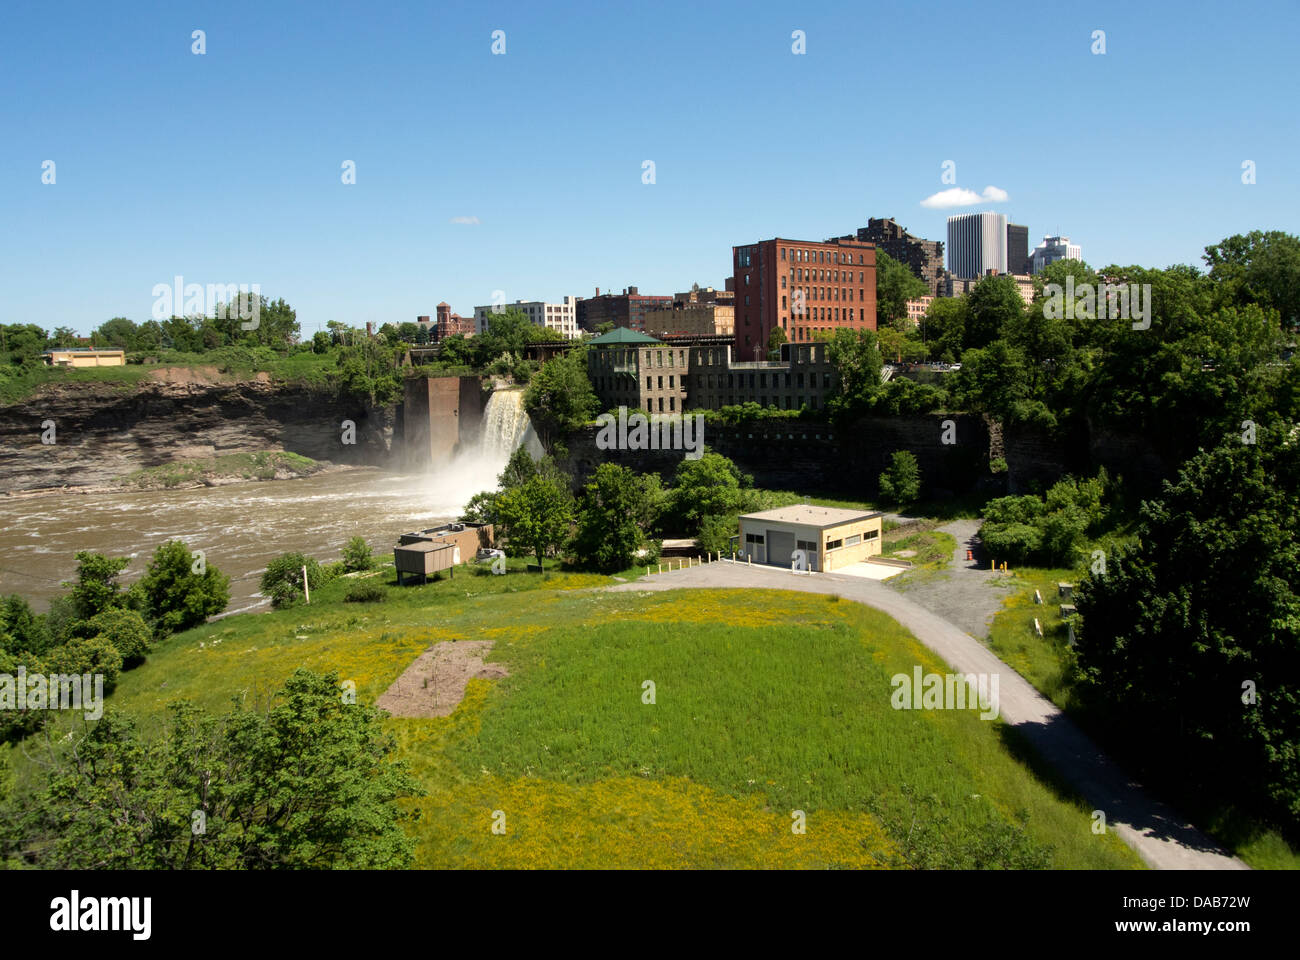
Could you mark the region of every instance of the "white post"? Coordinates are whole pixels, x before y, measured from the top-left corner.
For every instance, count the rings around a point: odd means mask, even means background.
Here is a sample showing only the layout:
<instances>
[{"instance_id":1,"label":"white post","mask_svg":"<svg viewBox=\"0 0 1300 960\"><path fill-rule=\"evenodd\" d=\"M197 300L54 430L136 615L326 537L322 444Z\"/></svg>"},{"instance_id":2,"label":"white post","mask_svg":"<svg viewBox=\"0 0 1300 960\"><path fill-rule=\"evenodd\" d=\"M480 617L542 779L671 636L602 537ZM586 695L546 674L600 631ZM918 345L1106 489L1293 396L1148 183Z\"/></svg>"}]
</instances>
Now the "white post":
<instances>
[{"instance_id":1,"label":"white post","mask_svg":"<svg viewBox=\"0 0 1300 960\"><path fill-rule=\"evenodd\" d=\"M309 587L306 567L305 564L302 568L303 586L304 586L305 602L310 603Z\"/></svg>"}]
</instances>

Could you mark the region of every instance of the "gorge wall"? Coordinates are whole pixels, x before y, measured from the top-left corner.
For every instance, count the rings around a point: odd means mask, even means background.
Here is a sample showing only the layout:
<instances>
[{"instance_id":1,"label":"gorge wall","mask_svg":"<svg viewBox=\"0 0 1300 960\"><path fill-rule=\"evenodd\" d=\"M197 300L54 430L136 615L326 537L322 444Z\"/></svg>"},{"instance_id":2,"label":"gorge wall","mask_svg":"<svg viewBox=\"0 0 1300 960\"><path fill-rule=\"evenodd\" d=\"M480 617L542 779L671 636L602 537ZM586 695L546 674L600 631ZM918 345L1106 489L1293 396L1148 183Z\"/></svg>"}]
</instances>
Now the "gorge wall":
<instances>
[{"instance_id":1,"label":"gorge wall","mask_svg":"<svg viewBox=\"0 0 1300 960\"><path fill-rule=\"evenodd\" d=\"M798 420L767 420L735 427L704 425L704 443L708 448L733 460L743 472L753 474L755 485L778 489L816 491L862 497L874 495L878 476L888 465L893 451L908 450L916 456L927 495L939 496L968 490L987 472L988 430L981 416L966 414L936 414L904 417L865 418L843 427ZM604 462L613 462L644 472L656 472L668 480L685 454L680 450L602 450L597 447L598 427L588 427L570 436L562 463L581 484ZM952 444L942 442L947 419L953 421Z\"/></svg>"},{"instance_id":2,"label":"gorge wall","mask_svg":"<svg viewBox=\"0 0 1300 960\"><path fill-rule=\"evenodd\" d=\"M178 460L271 449L281 449L336 464L389 466L400 450L401 408L368 409L365 405L336 396L332 391L270 382L264 375L252 381L224 382L186 370L173 377L161 377L127 388L111 383L49 384L29 399L0 408L0 491L14 492L44 488L98 486L133 471ZM54 421L54 444L42 443L43 423ZM343 421L355 423L354 442L345 444Z\"/></svg>"}]
</instances>

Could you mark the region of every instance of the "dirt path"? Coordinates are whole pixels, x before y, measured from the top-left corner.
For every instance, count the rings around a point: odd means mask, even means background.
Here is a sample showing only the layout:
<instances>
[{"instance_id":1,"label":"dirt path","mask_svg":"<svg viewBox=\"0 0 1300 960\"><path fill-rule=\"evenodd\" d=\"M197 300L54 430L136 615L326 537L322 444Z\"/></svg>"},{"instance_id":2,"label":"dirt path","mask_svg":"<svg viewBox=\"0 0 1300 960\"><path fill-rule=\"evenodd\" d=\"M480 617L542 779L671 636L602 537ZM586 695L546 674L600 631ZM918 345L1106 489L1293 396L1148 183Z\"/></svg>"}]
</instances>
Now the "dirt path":
<instances>
[{"instance_id":1,"label":"dirt path","mask_svg":"<svg viewBox=\"0 0 1300 960\"><path fill-rule=\"evenodd\" d=\"M719 562L645 577L635 582L604 588L616 591L752 587L836 594L881 610L908 628L918 639L958 672L999 676L1000 717L1013 728L1097 810L1104 811L1108 828L1116 831L1154 869L1247 869L1246 865L1143 790L1113 763L1057 708L971 634L881 582L831 574L797 575L777 568Z\"/></svg>"},{"instance_id":2,"label":"dirt path","mask_svg":"<svg viewBox=\"0 0 1300 960\"><path fill-rule=\"evenodd\" d=\"M375 705L396 716L411 717L438 717L450 715L463 699L468 681L473 678L496 678L508 675L506 667L499 663L484 663L483 658L492 647L493 641L441 641L423 652L376 701Z\"/></svg>"},{"instance_id":3,"label":"dirt path","mask_svg":"<svg viewBox=\"0 0 1300 960\"><path fill-rule=\"evenodd\" d=\"M977 536L981 521L974 519L959 519L935 528L939 532L947 533L955 537L957 543L947 571L911 582L905 577L885 581L889 586L977 639L986 639L994 615L1001 610L1006 595L1004 578L990 570ZM973 551L974 560L967 560L967 550Z\"/></svg>"}]
</instances>

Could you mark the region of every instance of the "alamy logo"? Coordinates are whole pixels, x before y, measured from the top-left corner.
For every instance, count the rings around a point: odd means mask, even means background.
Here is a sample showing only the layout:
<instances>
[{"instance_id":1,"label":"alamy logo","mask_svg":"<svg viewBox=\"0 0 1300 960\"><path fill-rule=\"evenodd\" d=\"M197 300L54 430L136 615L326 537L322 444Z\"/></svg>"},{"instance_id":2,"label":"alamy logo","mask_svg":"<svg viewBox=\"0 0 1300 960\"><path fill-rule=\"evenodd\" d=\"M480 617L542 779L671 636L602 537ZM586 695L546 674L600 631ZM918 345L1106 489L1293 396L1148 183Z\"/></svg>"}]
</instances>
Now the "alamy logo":
<instances>
[{"instance_id":1,"label":"alamy logo","mask_svg":"<svg viewBox=\"0 0 1300 960\"><path fill-rule=\"evenodd\" d=\"M19 666L17 674L0 674L0 710L86 710L86 719L97 720L102 716L104 676L100 674L65 675L61 674L27 674L25 666Z\"/></svg>"},{"instance_id":2,"label":"alamy logo","mask_svg":"<svg viewBox=\"0 0 1300 960\"><path fill-rule=\"evenodd\" d=\"M980 719L995 719L999 712L999 676L995 674L924 674L920 665L914 667L912 676L901 673L891 677L891 686L894 690L891 696L891 706L895 709L953 710L976 709L981 710Z\"/></svg>"},{"instance_id":3,"label":"alamy logo","mask_svg":"<svg viewBox=\"0 0 1300 960\"><path fill-rule=\"evenodd\" d=\"M1104 283L1095 288L1092 284L1085 283L1075 286L1073 275L1067 275L1064 289L1060 284L1049 283L1044 286L1043 316L1047 319L1110 319L1137 320L1132 325L1133 330L1145 330L1150 327L1151 309L1151 285Z\"/></svg>"},{"instance_id":4,"label":"alamy logo","mask_svg":"<svg viewBox=\"0 0 1300 960\"><path fill-rule=\"evenodd\" d=\"M152 289L153 298L152 317L161 322L175 316L212 316L217 319L240 319L242 330L257 330L260 324L260 284L210 284L184 283L183 276L174 276L173 284L158 283Z\"/></svg>"},{"instance_id":5,"label":"alamy logo","mask_svg":"<svg viewBox=\"0 0 1300 960\"><path fill-rule=\"evenodd\" d=\"M151 897L93 897L81 898L79 891L74 889L69 897L54 898L50 904L51 910L50 929L60 932L95 931L131 931L135 940L148 940L151 935Z\"/></svg>"},{"instance_id":6,"label":"alamy logo","mask_svg":"<svg viewBox=\"0 0 1300 960\"><path fill-rule=\"evenodd\" d=\"M601 428L595 440L599 450L686 450L685 459L699 459L703 452L704 416L700 414L663 418L647 417L638 411L628 415L626 406L619 406L617 419L612 413L603 413L596 419Z\"/></svg>"}]
</instances>

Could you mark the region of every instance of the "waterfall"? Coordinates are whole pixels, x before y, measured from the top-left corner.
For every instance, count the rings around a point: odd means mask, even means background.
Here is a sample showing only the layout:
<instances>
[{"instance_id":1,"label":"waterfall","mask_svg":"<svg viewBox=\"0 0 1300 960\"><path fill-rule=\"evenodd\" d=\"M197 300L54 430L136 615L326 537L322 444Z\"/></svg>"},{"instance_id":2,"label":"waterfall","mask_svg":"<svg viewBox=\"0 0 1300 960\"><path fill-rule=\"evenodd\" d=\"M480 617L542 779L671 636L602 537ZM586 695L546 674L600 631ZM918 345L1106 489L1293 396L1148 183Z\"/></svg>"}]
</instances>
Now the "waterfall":
<instances>
[{"instance_id":1,"label":"waterfall","mask_svg":"<svg viewBox=\"0 0 1300 960\"><path fill-rule=\"evenodd\" d=\"M503 465L517 448L528 439L532 439L531 449L536 442L535 434L531 437L531 424L524 408L522 390L496 390L491 395L484 411L480 444L483 454L491 460L499 460Z\"/></svg>"}]
</instances>

